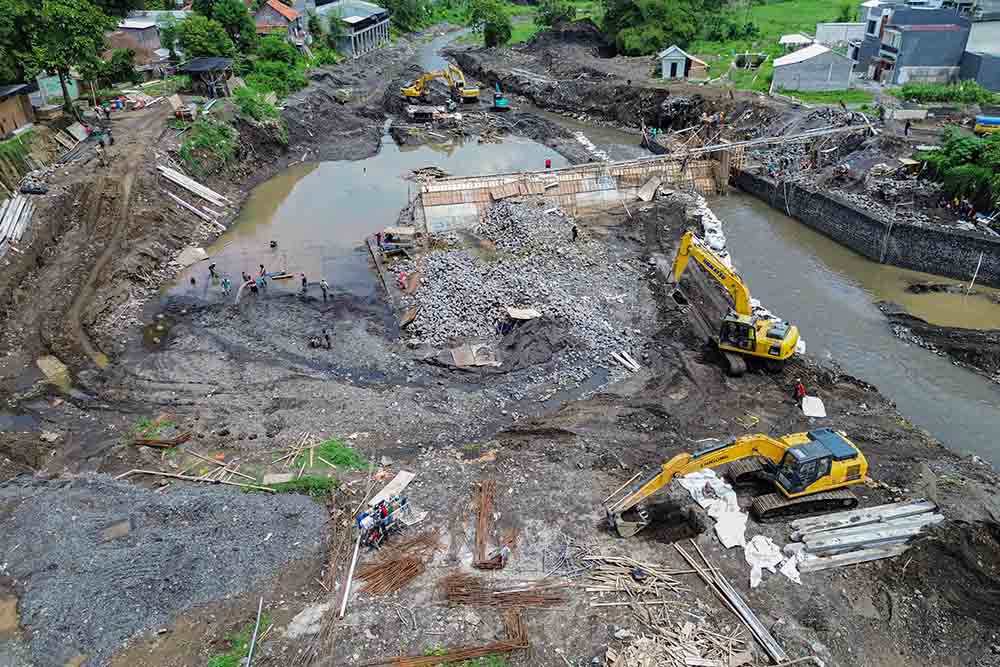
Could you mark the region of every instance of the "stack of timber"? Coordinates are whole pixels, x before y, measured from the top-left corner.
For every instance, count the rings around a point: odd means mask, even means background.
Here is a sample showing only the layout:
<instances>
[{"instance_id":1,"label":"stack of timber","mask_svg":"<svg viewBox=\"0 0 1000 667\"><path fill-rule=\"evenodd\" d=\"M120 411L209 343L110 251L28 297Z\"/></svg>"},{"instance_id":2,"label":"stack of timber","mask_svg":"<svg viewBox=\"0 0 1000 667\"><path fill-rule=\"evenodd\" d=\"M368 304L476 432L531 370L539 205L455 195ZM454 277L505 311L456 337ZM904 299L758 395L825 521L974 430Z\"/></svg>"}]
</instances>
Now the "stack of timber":
<instances>
[{"instance_id":1,"label":"stack of timber","mask_svg":"<svg viewBox=\"0 0 1000 667\"><path fill-rule=\"evenodd\" d=\"M157 169L165 179L219 208L224 208L231 202L224 196L188 177L180 172L164 165L158 165ZM220 231L225 231L226 227L217 220L222 215L214 210L203 206L199 208L188 202L171 192L164 190L165 194L176 203L199 218L215 226Z\"/></svg>"},{"instance_id":2,"label":"stack of timber","mask_svg":"<svg viewBox=\"0 0 1000 667\"><path fill-rule=\"evenodd\" d=\"M812 572L898 556L908 548L907 543L925 527L939 522L944 519L933 502L920 500L909 502L902 502L796 520L791 523L793 540L798 540L804 545L805 557L799 565L799 572Z\"/></svg>"},{"instance_id":3,"label":"stack of timber","mask_svg":"<svg viewBox=\"0 0 1000 667\"><path fill-rule=\"evenodd\" d=\"M4 256L11 245L19 243L33 216L35 208L27 196L17 194L13 198L0 202L0 257Z\"/></svg>"}]
</instances>

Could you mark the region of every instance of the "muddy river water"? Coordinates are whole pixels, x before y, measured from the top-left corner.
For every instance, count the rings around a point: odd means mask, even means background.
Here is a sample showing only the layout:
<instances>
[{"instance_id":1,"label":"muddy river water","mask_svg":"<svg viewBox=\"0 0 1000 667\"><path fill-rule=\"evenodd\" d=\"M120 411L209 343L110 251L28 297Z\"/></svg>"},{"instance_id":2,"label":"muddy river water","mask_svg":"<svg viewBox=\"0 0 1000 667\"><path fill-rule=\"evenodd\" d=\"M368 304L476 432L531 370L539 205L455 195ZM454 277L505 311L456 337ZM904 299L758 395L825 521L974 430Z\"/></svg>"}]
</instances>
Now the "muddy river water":
<instances>
[{"instance_id":1,"label":"muddy river water","mask_svg":"<svg viewBox=\"0 0 1000 667\"><path fill-rule=\"evenodd\" d=\"M950 294L912 295L902 289L910 283L922 281L951 282L941 278L871 262L750 196L737 193L711 201L712 209L723 222L735 265L758 298L768 307L799 325L811 356L834 360L851 374L871 383L896 403L901 413L915 424L928 430L957 453L974 453L1000 466L1000 387L925 350L902 342L893 336L875 302L888 299L903 304L915 314L939 324L975 327L1000 327L1000 306L983 297Z\"/></svg>"},{"instance_id":2,"label":"muddy river water","mask_svg":"<svg viewBox=\"0 0 1000 667\"><path fill-rule=\"evenodd\" d=\"M736 266L747 279L755 296L770 308L798 324L813 356L838 362L846 371L879 387L912 422L928 430L956 452L977 454L1000 466L1000 387L931 353L895 339L874 302L887 299L902 304L915 314L937 324L978 328L1000 328L1000 306L985 297L941 293L917 295L904 291L908 283L925 281L946 282L936 277L872 263L751 197L736 192L711 204L724 223ZM326 277L334 290L342 290L364 298L376 298L381 288L370 270L367 249L361 244L366 236L394 223L417 185L403 178L413 169L433 165L459 176L541 168L547 158L557 168L567 161L553 150L529 140L512 138L500 144L478 144L475 139L438 145L400 148L386 135L378 155L362 161L296 165L254 190L235 225L207 250L220 271L237 279L244 270L254 274L261 263L268 269L305 273L312 283ZM636 136L560 119L571 132L582 131L614 160L636 156ZM169 293L203 297L219 296L218 288L205 280L207 268L202 262L183 274ZM445 66L439 50L464 32L454 32L431 39L420 49L419 62L427 70Z\"/></svg>"}]
</instances>

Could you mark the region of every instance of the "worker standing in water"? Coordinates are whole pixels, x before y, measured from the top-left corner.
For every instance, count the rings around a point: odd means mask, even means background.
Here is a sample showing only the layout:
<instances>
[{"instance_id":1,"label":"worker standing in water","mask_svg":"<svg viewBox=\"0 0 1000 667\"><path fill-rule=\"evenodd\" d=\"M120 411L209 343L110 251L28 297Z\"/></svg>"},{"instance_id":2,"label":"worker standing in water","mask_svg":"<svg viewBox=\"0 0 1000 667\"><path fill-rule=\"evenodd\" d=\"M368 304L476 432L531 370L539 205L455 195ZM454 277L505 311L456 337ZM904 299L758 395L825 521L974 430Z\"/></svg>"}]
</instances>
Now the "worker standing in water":
<instances>
[{"instance_id":1,"label":"worker standing in water","mask_svg":"<svg viewBox=\"0 0 1000 667\"><path fill-rule=\"evenodd\" d=\"M320 281L319 285L322 292L323 297L323 301L326 302L328 297L329 284L324 278Z\"/></svg>"}]
</instances>

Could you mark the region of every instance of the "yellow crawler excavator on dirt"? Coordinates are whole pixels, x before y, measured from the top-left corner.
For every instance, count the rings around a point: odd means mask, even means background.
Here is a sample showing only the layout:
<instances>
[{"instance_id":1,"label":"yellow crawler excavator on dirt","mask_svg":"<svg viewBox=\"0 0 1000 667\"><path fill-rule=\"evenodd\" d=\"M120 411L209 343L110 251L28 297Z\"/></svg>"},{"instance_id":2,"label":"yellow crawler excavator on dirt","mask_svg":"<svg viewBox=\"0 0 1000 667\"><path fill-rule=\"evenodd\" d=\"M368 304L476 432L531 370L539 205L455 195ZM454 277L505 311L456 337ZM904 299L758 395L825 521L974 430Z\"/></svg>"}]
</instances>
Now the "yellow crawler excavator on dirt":
<instances>
[{"instance_id":1,"label":"yellow crawler excavator on dirt","mask_svg":"<svg viewBox=\"0 0 1000 667\"><path fill-rule=\"evenodd\" d=\"M453 95L461 102L470 103L478 102L479 92L478 87L468 87L464 74L461 69L450 63L445 69L426 72L409 86L401 88L401 96L410 99L421 99L426 95L428 84L435 79L442 79L447 83Z\"/></svg>"},{"instance_id":2,"label":"yellow crawler excavator on dirt","mask_svg":"<svg viewBox=\"0 0 1000 667\"><path fill-rule=\"evenodd\" d=\"M811 431L786 435L776 439L764 434L745 435L693 453L680 453L662 465L661 471L643 482L633 491L606 507L609 524L623 537L630 537L650 523L647 512L638 505L669 484L674 478L704 469L730 464L728 475L734 485L740 486L752 481L762 480L773 483L776 492L758 496L752 501L751 512L758 521L766 522L791 516L849 509L857 505L857 497L846 487L866 481L868 461L857 447L844 433L828 428L819 428Z\"/></svg>"},{"instance_id":3,"label":"yellow crawler excavator on dirt","mask_svg":"<svg viewBox=\"0 0 1000 667\"><path fill-rule=\"evenodd\" d=\"M688 231L683 236L673 264L672 275L674 283L678 285L690 259L694 259L709 275L726 289L733 299L733 307L722 319L718 334L713 340L726 361L729 373L734 376L742 375L746 369L745 357L763 359L771 366L777 367L795 354L799 339L799 333L797 327L787 322L754 316L749 289L741 277L701 240L692 232Z\"/></svg>"}]
</instances>

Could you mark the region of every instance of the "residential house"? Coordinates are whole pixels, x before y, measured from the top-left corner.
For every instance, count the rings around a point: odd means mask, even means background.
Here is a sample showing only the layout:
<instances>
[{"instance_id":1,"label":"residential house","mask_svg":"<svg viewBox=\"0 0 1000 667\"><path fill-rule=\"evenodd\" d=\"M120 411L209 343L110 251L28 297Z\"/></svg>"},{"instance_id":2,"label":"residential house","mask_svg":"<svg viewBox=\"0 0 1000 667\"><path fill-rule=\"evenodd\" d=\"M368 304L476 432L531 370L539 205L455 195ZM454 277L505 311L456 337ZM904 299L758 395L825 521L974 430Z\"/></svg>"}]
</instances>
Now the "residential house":
<instances>
[{"instance_id":1,"label":"residential house","mask_svg":"<svg viewBox=\"0 0 1000 667\"><path fill-rule=\"evenodd\" d=\"M782 35L779 40L779 44L787 51L792 51L800 49L813 43L814 39L799 33L794 33L790 34Z\"/></svg>"},{"instance_id":2,"label":"residential house","mask_svg":"<svg viewBox=\"0 0 1000 667\"><path fill-rule=\"evenodd\" d=\"M898 24L915 25L950 24L956 16L963 17L962 11L967 11L967 7L945 6L944 0L867 0L860 5L860 16L864 25L864 34L859 40L852 42L848 54L855 60L860 71L872 76L874 63L880 59L885 29L891 21ZM896 17L897 12L905 12L906 16Z\"/></svg>"},{"instance_id":3,"label":"residential house","mask_svg":"<svg viewBox=\"0 0 1000 667\"><path fill-rule=\"evenodd\" d=\"M28 91L29 84L13 84L0 86L0 139L4 138L9 134L31 125L35 118Z\"/></svg>"},{"instance_id":4,"label":"residential house","mask_svg":"<svg viewBox=\"0 0 1000 667\"><path fill-rule=\"evenodd\" d=\"M901 84L909 82L940 83L950 83L958 80L961 62L969 38L971 21L951 9L929 9L897 8L884 23L879 52L869 65L869 77L882 83Z\"/></svg>"},{"instance_id":5,"label":"residential house","mask_svg":"<svg viewBox=\"0 0 1000 667\"><path fill-rule=\"evenodd\" d=\"M828 46L834 46L847 45L853 43L858 43L863 39L865 31L865 24L860 22L831 22L829 23L818 23L816 26L815 42Z\"/></svg>"},{"instance_id":6,"label":"residential house","mask_svg":"<svg viewBox=\"0 0 1000 667\"><path fill-rule=\"evenodd\" d=\"M703 79L708 78L708 67L707 63L685 52L676 45L672 45L658 54L661 65L661 74L663 79Z\"/></svg>"},{"instance_id":7,"label":"residential house","mask_svg":"<svg viewBox=\"0 0 1000 667\"><path fill-rule=\"evenodd\" d=\"M116 32L121 33L128 37L130 41L137 45L135 48L140 48L147 49L151 51L161 48L159 29L156 21L150 18L132 19L134 18L126 18L120 22Z\"/></svg>"},{"instance_id":8,"label":"residential house","mask_svg":"<svg viewBox=\"0 0 1000 667\"><path fill-rule=\"evenodd\" d=\"M258 10L254 17L257 33L262 36L276 33L288 36L291 41L298 44L305 44L306 34L305 22L302 13L278 0L267 0Z\"/></svg>"},{"instance_id":9,"label":"residential house","mask_svg":"<svg viewBox=\"0 0 1000 667\"><path fill-rule=\"evenodd\" d=\"M357 58L388 43L390 12L385 8L363 0L335 0L321 5L317 0L316 14L328 23L333 20L340 20L344 25L344 35L338 42L337 49L340 53Z\"/></svg>"},{"instance_id":10,"label":"residential house","mask_svg":"<svg viewBox=\"0 0 1000 667\"><path fill-rule=\"evenodd\" d=\"M959 78L963 80L973 80L989 90L1000 92L1000 56L988 53L966 51L961 61Z\"/></svg>"},{"instance_id":11,"label":"residential house","mask_svg":"<svg viewBox=\"0 0 1000 667\"><path fill-rule=\"evenodd\" d=\"M854 64L850 58L820 44L814 44L774 60L771 92L786 90L817 91L842 90L849 88Z\"/></svg>"},{"instance_id":12,"label":"residential house","mask_svg":"<svg viewBox=\"0 0 1000 667\"><path fill-rule=\"evenodd\" d=\"M105 42L108 49L101 57L105 60L110 60L113 55L113 51L117 49L132 49L135 54L134 67L137 73L145 80L153 80L165 76L170 66L169 59L169 50L161 47L149 48L154 42L149 42L145 45L136 41L136 34L120 30L109 34L105 37Z\"/></svg>"}]
</instances>

